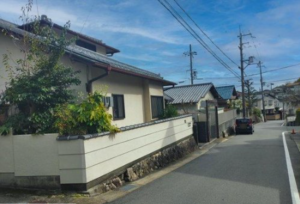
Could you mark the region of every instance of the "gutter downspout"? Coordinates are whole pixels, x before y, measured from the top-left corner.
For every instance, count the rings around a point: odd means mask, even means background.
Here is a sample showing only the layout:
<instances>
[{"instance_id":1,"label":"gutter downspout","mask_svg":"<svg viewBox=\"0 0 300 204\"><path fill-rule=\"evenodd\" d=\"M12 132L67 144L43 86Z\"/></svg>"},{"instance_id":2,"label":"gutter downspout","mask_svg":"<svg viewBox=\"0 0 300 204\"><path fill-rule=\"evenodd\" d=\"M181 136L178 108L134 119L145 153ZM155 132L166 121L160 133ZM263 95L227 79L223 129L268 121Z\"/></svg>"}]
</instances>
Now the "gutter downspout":
<instances>
[{"instance_id":1,"label":"gutter downspout","mask_svg":"<svg viewBox=\"0 0 300 204\"><path fill-rule=\"evenodd\" d=\"M97 80L102 78L108 76L112 68L109 64L106 64L105 69L106 67L105 73L90 80L86 83L86 91L89 93L93 92L92 91L92 83ZM94 66L103 68L103 66L100 66L103 64L99 65L98 63L94 63Z\"/></svg>"}]
</instances>

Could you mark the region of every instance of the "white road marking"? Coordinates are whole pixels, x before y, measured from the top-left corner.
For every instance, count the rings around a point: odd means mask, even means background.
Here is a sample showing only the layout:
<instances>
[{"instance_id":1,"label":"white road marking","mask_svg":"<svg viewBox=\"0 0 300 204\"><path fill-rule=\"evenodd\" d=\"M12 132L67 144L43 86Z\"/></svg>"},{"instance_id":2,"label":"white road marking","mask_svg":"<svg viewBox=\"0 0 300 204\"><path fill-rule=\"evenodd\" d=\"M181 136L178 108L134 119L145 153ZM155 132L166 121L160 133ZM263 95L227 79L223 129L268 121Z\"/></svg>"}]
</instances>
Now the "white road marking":
<instances>
[{"instance_id":1,"label":"white road marking","mask_svg":"<svg viewBox=\"0 0 300 204\"><path fill-rule=\"evenodd\" d=\"M281 126L281 127L284 126L285 122L283 122Z\"/></svg>"},{"instance_id":2,"label":"white road marking","mask_svg":"<svg viewBox=\"0 0 300 204\"><path fill-rule=\"evenodd\" d=\"M286 142L285 134L286 133L282 132L283 142L284 145L285 155L287 166L289 180L291 193L292 201L293 204L300 204L300 199L298 190L295 178L294 173L292 166L290 157Z\"/></svg>"}]
</instances>

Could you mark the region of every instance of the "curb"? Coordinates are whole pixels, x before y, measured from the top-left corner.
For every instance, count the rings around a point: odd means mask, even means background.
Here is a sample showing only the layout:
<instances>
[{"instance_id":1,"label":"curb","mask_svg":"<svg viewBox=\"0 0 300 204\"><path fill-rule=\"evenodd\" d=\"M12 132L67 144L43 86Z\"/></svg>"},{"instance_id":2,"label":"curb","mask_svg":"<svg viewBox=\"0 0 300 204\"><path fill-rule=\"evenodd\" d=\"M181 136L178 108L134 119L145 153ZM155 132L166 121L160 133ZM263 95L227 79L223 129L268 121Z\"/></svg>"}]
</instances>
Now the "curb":
<instances>
[{"instance_id":1,"label":"curb","mask_svg":"<svg viewBox=\"0 0 300 204\"><path fill-rule=\"evenodd\" d=\"M295 143L299 152L300 152L300 134L299 133L293 134L289 133L291 132L286 132L286 135L290 137ZM295 138L296 135L297 138Z\"/></svg>"}]
</instances>

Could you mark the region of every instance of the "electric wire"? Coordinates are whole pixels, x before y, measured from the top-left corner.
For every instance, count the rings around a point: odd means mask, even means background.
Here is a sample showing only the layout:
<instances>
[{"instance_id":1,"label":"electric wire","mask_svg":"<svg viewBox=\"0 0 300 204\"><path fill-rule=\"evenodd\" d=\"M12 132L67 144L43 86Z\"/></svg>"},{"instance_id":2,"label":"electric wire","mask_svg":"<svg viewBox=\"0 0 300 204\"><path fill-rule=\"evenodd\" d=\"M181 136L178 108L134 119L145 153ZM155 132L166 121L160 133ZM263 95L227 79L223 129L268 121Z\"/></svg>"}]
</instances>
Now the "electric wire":
<instances>
[{"instance_id":1,"label":"electric wire","mask_svg":"<svg viewBox=\"0 0 300 204\"><path fill-rule=\"evenodd\" d=\"M205 33L203 29L201 29L201 28L191 17L185 10L177 1L178 0L174 0L174 1L178 6L186 15L194 24L209 40L222 54L234 64L239 67L239 65L235 62L225 53L223 51L218 45L214 43L212 39Z\"/></svg>"},{"instance_id":2,"label":"electric wire","mask_svg":"<svg viewBox=\"0 0 300 204\"><path fill-rule=\"evenodd\" d=\"M273 69L264 71L261 73L266 73L275 71L289 68L294 67L300 65L300 63L298 63L296 64L287 66L279 68L278 68ZM247 76L254 76L259 75L261 74L252 74L250 75Z\"/></svg>"},{"instance_id":3,"label":"electric wire","mask_svg":"<svg viewBox=\"0 0 300 204\"><path fill-rule=\"evenodd\" d=\"M162 6L166 8L175 19L191 34L208 52L228 70L234 75L238 78L240 79L240 76L220 58L214 53L211 49L202 39L195 31L195 30L191 28L187 22L181 17L169 3L165 0L165 4L166 2L168 5L167 7L161 0L157 0L161 3Z\"/></svg>"}]
</instances>

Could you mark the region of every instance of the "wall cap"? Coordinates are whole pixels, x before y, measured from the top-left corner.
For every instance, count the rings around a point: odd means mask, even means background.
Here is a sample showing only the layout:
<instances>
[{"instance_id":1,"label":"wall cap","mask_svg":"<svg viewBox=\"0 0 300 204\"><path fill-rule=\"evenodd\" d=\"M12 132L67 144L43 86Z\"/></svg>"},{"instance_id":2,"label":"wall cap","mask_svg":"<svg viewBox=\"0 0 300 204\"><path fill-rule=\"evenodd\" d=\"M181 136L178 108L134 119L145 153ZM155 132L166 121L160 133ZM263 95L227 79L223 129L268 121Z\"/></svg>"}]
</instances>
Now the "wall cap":
<instances>
[{"instance_id":1,"label":"wall cap","mask_svg":"<svg viewBox=\"0 0 300 204\"><path fill-rule=\"evenodd\" d=\"M180 119L190 117L193 115L191 114L185 114L187 115L182 115L175 117L164 119L157 120L145 123L142 123L128 126L122 127L120 128L121 132L123 132L139 128L145 127L162 123ZM101 133L91 134L83 135L65 136L58 136L56 140L61 141L65 141L81 139L84 140L100 137L112 134L116 134L118 133L103 132Z\"/></svg>"}]
</instances>

